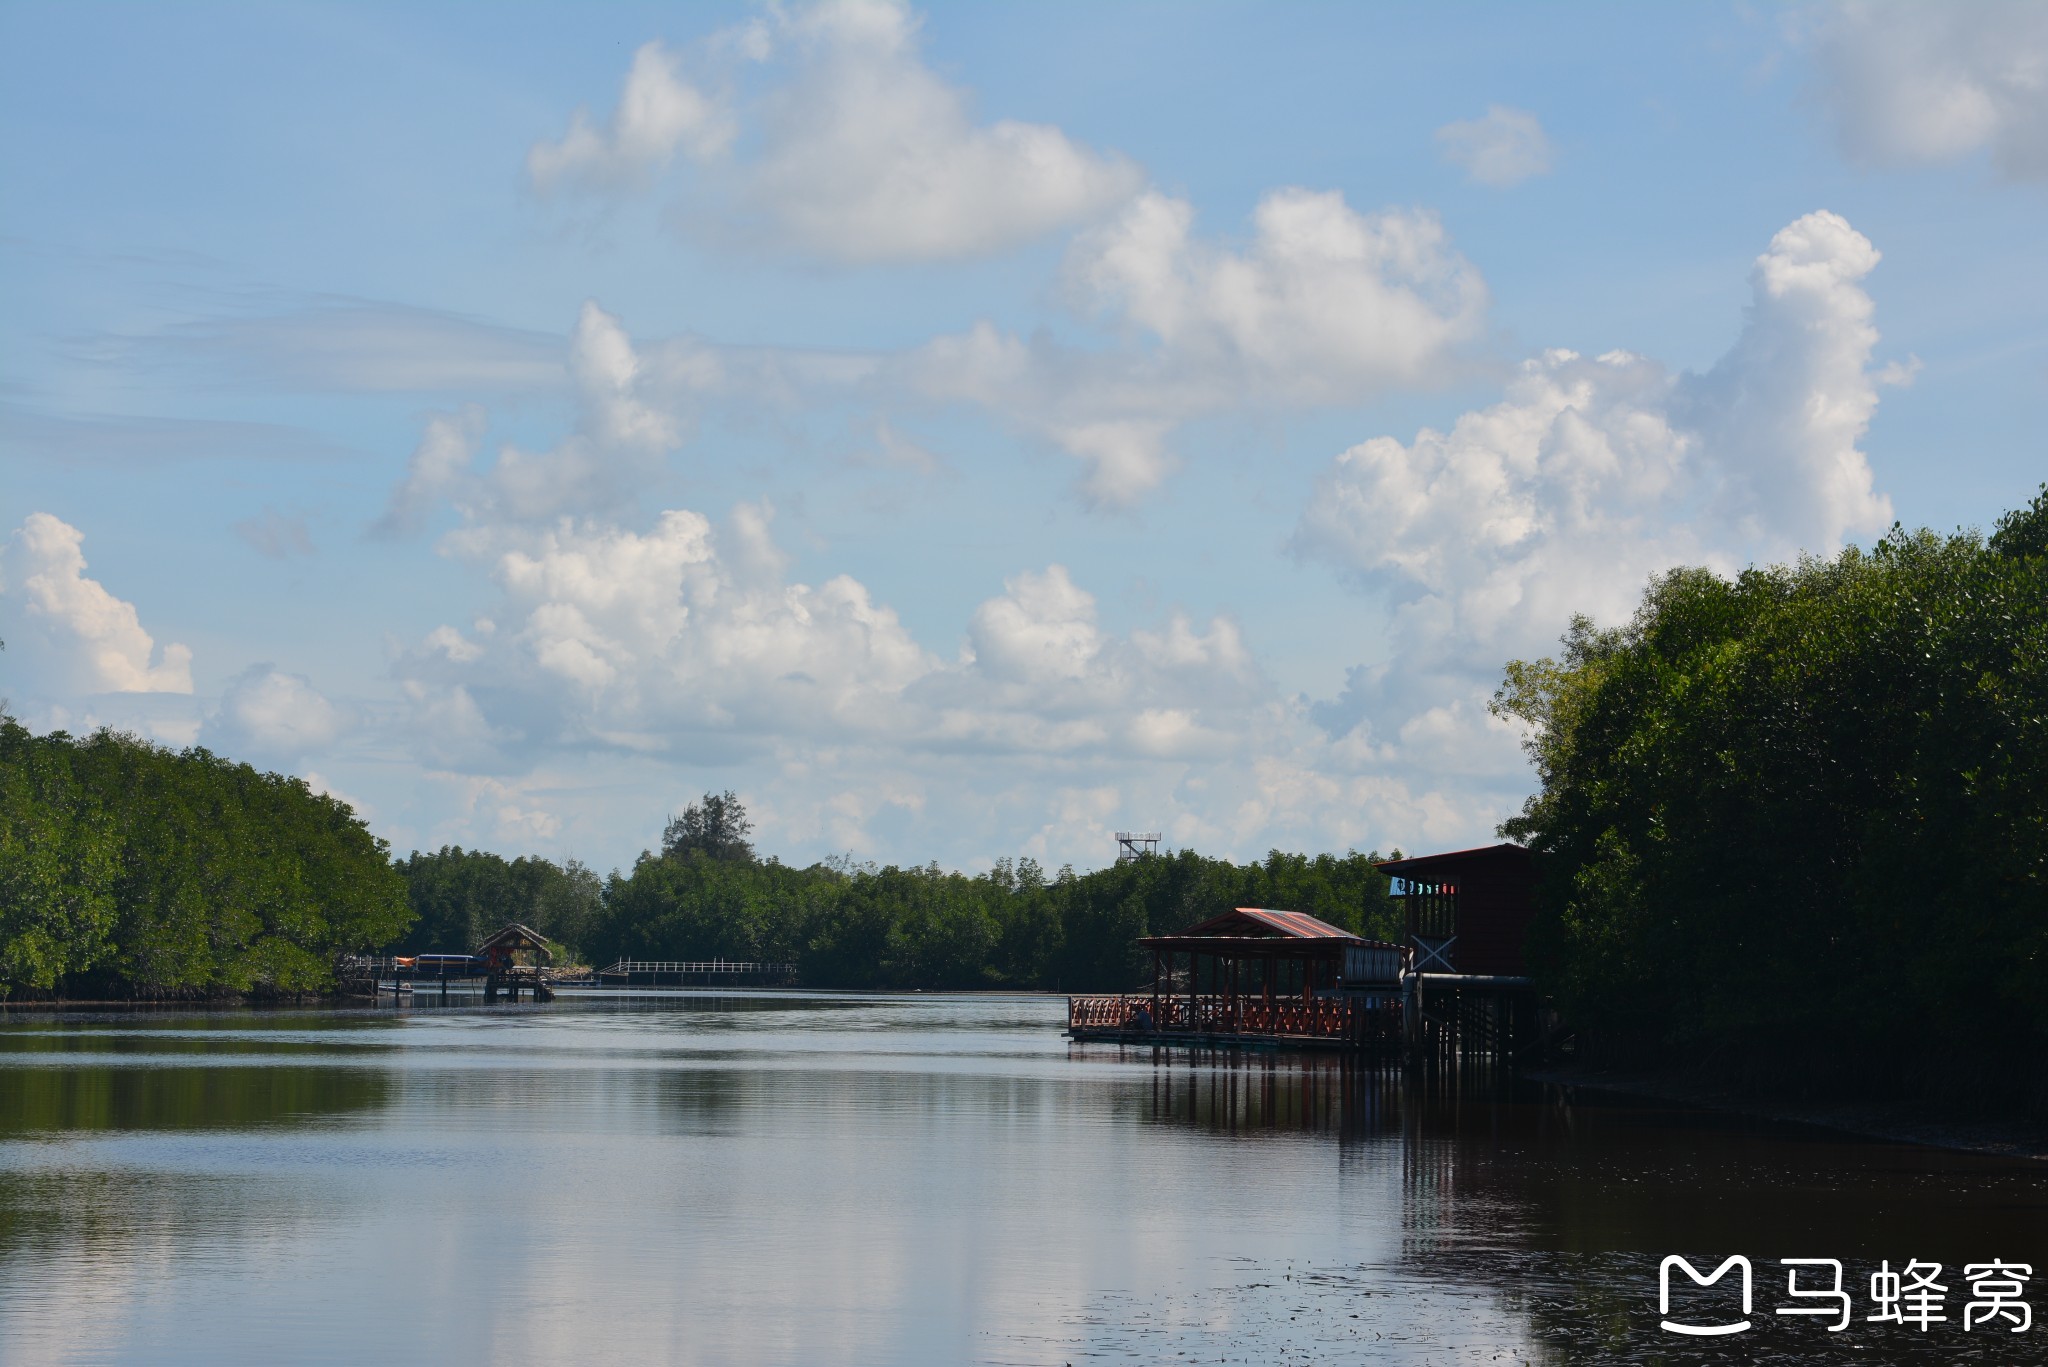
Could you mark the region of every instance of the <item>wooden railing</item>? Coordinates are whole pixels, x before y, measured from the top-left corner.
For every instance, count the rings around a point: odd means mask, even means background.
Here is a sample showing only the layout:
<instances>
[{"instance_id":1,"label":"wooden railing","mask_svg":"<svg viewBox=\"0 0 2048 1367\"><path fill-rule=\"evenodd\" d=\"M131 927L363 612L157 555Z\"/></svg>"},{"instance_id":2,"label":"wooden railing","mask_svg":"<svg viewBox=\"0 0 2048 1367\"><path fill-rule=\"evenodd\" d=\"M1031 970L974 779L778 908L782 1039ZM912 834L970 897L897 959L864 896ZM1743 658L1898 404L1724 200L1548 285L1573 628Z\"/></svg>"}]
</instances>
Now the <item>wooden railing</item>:
<instances>
[{"instance_id":1,"label":"wooden railing","mask_svg":"<svg viewBox=\"0 0 2048 1367\"><path fill-rule=\"evenodd\" d=\"M1354 997L1266 1000L1246 997L1117 995L1069 998L1069 1028L1144 1029L1141 1007L1150 1017L1150 1029L1160 1032L1269 1035L1337 1039L1360 1038L1393 1018L1398 1007L1389 1001L1373 1007Z\"/></svg>"},{"instance_id":2,"label":"wooden railing","mask_svg":"<svg viewBox=\"0 0 2048 1367\"><path fill-rule=\"evenodd\" d=\"M742 961L652 961L623 959L598 972L599 978L628 977L639 975L703 975L732 976L745 975L779 979L795 977L797 970L796 965Z\"/></svg>"}]
</instances>

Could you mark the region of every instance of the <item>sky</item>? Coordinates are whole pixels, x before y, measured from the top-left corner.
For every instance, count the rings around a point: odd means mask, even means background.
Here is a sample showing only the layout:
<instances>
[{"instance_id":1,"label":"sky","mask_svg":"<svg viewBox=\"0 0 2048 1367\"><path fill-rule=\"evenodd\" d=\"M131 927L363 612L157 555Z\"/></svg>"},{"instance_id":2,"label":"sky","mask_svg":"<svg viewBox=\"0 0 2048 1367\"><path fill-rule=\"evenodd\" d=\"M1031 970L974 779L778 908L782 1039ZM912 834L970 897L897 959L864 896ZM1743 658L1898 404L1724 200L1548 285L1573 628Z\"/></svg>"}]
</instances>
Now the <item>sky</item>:
<instances>
[{"instance_id":1,"label":"sky","mask_svg":"<svg viewBox=\"0 0 2048 1367\"><path fill-rule=\"evenodd\" d=\"M33 731L114 728L292 773L352 804L397 853L449 844L626 867L696 795L738 792L764 853L984 868L1004 855L1099 867L1125 829L1212 854L1454 848L1486 842L1533 788L1518 729L1487 711L1506 661L1549 653L1575 613L1624 623L1653 575L1682 564L1728 571L1871 543L1891 525L1986 528L2048 478L2048 5L954 5L6 4L0 34L0 698Z\"/></svg>"}]
</instances>

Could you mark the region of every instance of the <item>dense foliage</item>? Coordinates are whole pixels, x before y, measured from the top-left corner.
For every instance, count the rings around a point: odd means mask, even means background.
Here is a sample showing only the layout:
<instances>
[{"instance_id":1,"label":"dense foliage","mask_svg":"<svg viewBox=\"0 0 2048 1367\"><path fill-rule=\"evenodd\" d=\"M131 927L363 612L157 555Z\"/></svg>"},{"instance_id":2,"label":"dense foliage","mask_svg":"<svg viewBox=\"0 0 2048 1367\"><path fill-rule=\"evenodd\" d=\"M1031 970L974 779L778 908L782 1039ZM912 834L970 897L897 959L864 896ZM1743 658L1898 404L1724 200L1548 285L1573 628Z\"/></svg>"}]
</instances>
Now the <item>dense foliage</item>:
<instances>
[{"instance_id":1,"label":"dense foliage","mask_svg":"<svg viewBox=\"0 0 2048 1367\"><path fill-rule=\"evenodd\" d=\"M388 942L410 922L404 888L383 842L373 837L345 803L310 790L303 781L238 765L198 748L175 752L106 730L80 741L60 731L39 737L0 715L0 995L61 990L68 996L296 993L326 987L334 952Z\"/></svg>"},{"instance_id":2,"label":"dense foliage","mask_svg":"<svg viewBox=\"0 0 2048 1367\"><path fill-rule=\"evenodd\" d=\"M573 859L560 866L537 856L508 860L495 854L449 846L434 853L415 852L396 866L405 879L408 900L416 919L390 949L401 954L429 951L466 952L509 922L519 922L547 936L570 952L586 943L601 921L603 884L598 875Z\"/></svg>"},{"instance_id":3,"label":"dense foliage","mask_svg":"<svg viewBox=\"0 0 2048 1367\"><path fill-rule=\"evenodd\" d=\"M1393 935L1397 917L1371 855L1272 855L1262 863L1241 866L1183 851L1079 874L1066 867L1050 877L1033 859L999 860L990 872L973 877L937 866L883 867L836 859L800 869L741 850L748 823L741 802L729 792L692 806L685 818L713 807L729 839L673 839L684 818L672 823L662 853L644 853L630 873L615 873L602 885L584 868L448 848L401 862L419 919L399 949L462 951L508 920L521 920L598 968L621 959L795 962L808 986L865 988L1124 988L1145 972L1135 941L1141 934L1178 928L1234 905L1267 905L1307 911L1339 925Z\"/></svg>"},{"instance_id":4,"label":"dense foliage","mask_svg":"<svg viewBox=\"0 0 2048 1367\"><path fill-rule=\"evenodd\" d=\"M755 855L749 838L753 825L736 793L728 790L721 794L706 794L701 802L692 804L667 823L663 832L662 853L674 859L698 853L717 860L750 861Z\"/></svg>"},{"instance_id":5,"label":"dense foliage","mask_svg":"<svg viewBox=\"0 0 2048 1367\"><path fill-rule=\"evenodd\" d=\"M868 988L1122 988L1141 976L1137 936L1190 923L1233 905L1288 906L1367 933L1393 934L1395 915L1371 856L1274 855L1245 867L1183 851L1077 875L1070 867L1050 876L1028 857L973 877L931 866L879 867L838 860L799 869L754 855L746 810L733 793L708 795L667 825L662 848L605 881L584 866L446 847L393 862L347 806L295 780L226 761L200 748L177 753L108 731L80 741L60 732L36 738L10 719L0 719L0 992L164 996L297 993L328 987L335 953L363 948L465 951L506 922L522 921L557 942L566 954L601 966L621 957L795 962L810 985Z\"/></svg>"},{"instance_id":6,"label":"dense foliage","mask_svg":"<svg viewBox=\"0 0 2048 1367\"><path fill-rule=\"evenodd\" d=\"M1797 1083L2017 1095L2048 1053L2048 490L1989 537L1893 532L1874 549L1722 578L1703 570L1676 570L1654 583L1630 625L1606 632L1577 622L1560 659L1512 664L1495 707L1531 724L1541 790L1502 831L1536 848L1546 869L1533 951L1561 1006L1606 1047L1707 1060Z\"/></svg>"},{"instance_id":7,"label":"dense foliage","mask_svg":"<svg viewBox=\"0 0 2048 1367\"><path fill-rule=\"evenodd\" d=\"M930 988L995 987L1110 990L1131 986L1142 973L1136 937L1186 925L1239 904L1298 909L1367 934L1392 936L1398 917L1372 855L1306 857L1275 852L1265 861L1241 866L1185 851L1110 866L1084 875L1065 867L1051 877L1032 859L999 860L990 872L972 877L933 865L900 867L833 861L804 868L689 850L643 855L629 874L614 874L606 886L602 924L584 946L596 964L624 957L666 960L724 958L799 963L804 981L814 986Z\"/></svg>"}]
</instances>

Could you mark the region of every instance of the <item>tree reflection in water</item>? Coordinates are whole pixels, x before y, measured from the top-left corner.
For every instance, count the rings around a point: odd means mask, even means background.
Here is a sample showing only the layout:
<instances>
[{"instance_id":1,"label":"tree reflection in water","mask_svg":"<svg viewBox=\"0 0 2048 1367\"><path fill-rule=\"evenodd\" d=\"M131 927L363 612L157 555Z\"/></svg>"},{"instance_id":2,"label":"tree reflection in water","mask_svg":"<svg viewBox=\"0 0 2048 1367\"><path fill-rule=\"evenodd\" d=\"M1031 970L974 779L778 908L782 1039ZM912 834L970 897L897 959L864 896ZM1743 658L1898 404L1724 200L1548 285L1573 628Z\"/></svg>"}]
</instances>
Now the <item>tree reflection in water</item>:
<instances>
[{"instance_id":1,"label":"tree reflection in water","mask_svg":"<svg viewBox=\"0 0 2048 1367\"><path fill-rule=\"evenodd\" d=\"M1520 1340L1527 1352L1500 1359L1561 1363L2014 1362L2013 1338L1961 1331L1962 1263L1999 1257L2040 1262L2048 1219L2048 1175L2036 1164L1867 1141L1806 1126L1782 1125L1515 1080L1485 1069L1434 1075L1355 1065L1329 1056L1156 1050L1146 1120L1226 1136L1319 1135L1370 1163L1397 1149L1400 1175L1398 1256L1344 1267L1245 1262L1237 1291L1208 1291L1210 1317L1234 1326L1224 1342L1204 1338L1203 1348L1273 1348L1273 1357L1372 1350L1424 1349L1452 1361L1492 1359L1459 1339L1454 1322L1493 1323L1492 1344ZM1659 1263L1674 1252L1707 1270L1737 1252L1754 1264L1753 1328L1734 1340L1690 1339L1662 1331L1656 1311ZM1867 1323L1869 1276L1883 1257L1897 1267L1912 1256L1943 1261L1950 1272L1949 1321L1927 1333ZM1847 1330L1831 1335L1820 1320L1782 1318L1788 1256L1841 1258L1856 1317ZM1170 1324L1201 1312L1155 1299L1149 1306L1102 1304L1102 1322Z\"/></svg>"}]
</instances>

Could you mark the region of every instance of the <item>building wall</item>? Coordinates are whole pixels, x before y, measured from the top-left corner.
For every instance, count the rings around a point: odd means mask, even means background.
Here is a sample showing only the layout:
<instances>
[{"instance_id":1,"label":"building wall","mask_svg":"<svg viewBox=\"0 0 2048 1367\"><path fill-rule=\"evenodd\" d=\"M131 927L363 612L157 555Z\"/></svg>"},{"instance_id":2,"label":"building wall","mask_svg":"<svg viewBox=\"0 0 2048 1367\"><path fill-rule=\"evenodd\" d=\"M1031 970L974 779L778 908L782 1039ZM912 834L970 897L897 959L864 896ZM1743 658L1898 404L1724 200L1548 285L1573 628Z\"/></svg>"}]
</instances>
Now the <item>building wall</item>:
<instances>
[{"instance_id":1,"label":"building wall","mask_svg":"<svg viewBox=\"0 0 2048 1367\"><path fill-rule=\"evenodd\" d=\"M1523 975L1527 973L1525 949L1528 929L1533 913L1533 864L1527 853L1513 852L1469 860L1448 875L1457 883L1457 941L1450 954L1457 971L1470 974Z\"/></svg>"}]
</instances>

